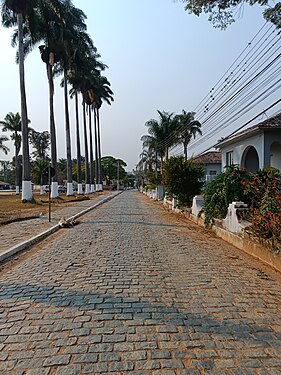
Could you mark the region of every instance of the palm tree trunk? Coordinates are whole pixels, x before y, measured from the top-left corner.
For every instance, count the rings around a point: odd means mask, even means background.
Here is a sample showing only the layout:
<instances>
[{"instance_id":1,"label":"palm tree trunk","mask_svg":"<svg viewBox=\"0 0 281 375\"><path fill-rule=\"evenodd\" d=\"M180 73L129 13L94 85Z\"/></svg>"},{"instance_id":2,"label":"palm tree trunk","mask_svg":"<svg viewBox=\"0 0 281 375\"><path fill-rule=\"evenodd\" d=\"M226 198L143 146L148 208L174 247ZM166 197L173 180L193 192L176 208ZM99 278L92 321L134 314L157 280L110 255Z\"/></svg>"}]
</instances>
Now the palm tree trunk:
<instances>
[{"instance_id":1,"label":"palm tree trunk","mask_svg":"<svg viewBox=\"0 0 281 375\"><path fill-rule=\"evenodd\" d=\"M101 191L103 190L102 185L102 172L101 155L101 145L100 128L100 123L99 110L98 108L96 109L97 113L97 124L98 144L98 177L99 191Z\"/></svg>"},{"instance_id":2,"label":"palm tree trunk","mask_svg":"<svg viewBox=\"0 0 281 375\"><path fill-rule=\"evenodd\" d=\"M91 110L91 106L88 106L89 112L89 135L90 141L89 139L90 147L90 177L91 191L92 193L95 191L94 176L94 168L93 149L93 144L92 125L92 121Z\"/></svg>"},{"instance_id":3,"label":"palm tree trunk","mask_svg":"<svg viewBox=\"0 0 281 375\"><path fill-rule=\"evenodd\" d=\"M16 191L16 195L19 195L20 194L19 177L19 168L18 157L18 153L19 153L17 149L17 145L15 148L15 181Z\"/></svg>"},{"instance_id":4,"label":"palm tree trunk","mask_svg":"<svg viewBox=\"0 0 281 375\"><path fill-rule=\"evenodd\" d=\"M68 89L67 85L66 72L64 72L64 91L65 111L65 122L66 142L67 166L67 191L66 195L68 196L72 196L73 194L72 168L71 150L71 146L70 125L69 116L68 95Z\"/></svg>"},{"instance_id":5,"label":"palm tree trunk","mask_svg":"<svg viewBox=\"0 0 281 375\"><path fill-rule=\"evenodd\" d=\"M185 142L183 143L184 151L184 160L187 161L187 143Z\"/></svg>"},{"instance_id":6,"label":"palm tree trunk","mask_svg":"<svg viewBox=\"0 0 281 375\"><path fill-rule=\"evenodd\" d=\"M81 161L81 154L80 135L79 115L78 100L78 94L76 90L75 92L75 103L76 123L76 139L77 159L77 177L78 189L77 193L79 194L83 194L82 183Z\"/></svg>"},{"instance_id":7,"label":"palm tree trunk","mask_svg":"<svg viewBox=\"0 0 281 375\"><path fill-rule=\"evenodd\" d=\"M167 145L165 148L165 162L169 161L168 160L168 153L169 149Z\"/></svg>"},{"instance_id":8,"label":"palm tree trunk","mask_svg":"<svg viewBox=\"0 0 281 375\"><path fill-rule=\"evenodd\" d=\"M58 197L58 193L57 170L57 158L56 135L55 123L54 112L54 88L53 75L52 66L48 62L46 66L47 68L47 73L49 85L49 99L50 121L50 130L51 152L51 163L56 173L52 180L51 196L52 198L56 198Z\"/></svg>"},{"instance_id":9,"label":"palm tree trunk","mask_svg":"<svg viewBox=\"0 0 281 375\"><path fill-rule=\"evenodd\" d=\"M32 200L32 188L30 176L30 163L29 154L28 131L28 123L27 108L26 99L25 84L24 61L23 34L23 17L21 13L17 14L18 29L19 51L19 68L20 84L21 106L21 119L22 141L22 157L23 163L22 186L22 201L24 202Z\"/></svg>"},{"instance_id":10,"label":"palm tree trunk","mask_svg":"<svg viewBox=\"0 0 281 375\"><path fill-rule=\"evenodd\" d=\"M163 156L161 152L160 168L160 173L163 174Z\"/></svg>"},{"instance_id":11,"label":"palm tree trunk","mask_svg":"<svg viewBox=\"0 0 281 375\"><path fill-rule=\"evenodd\" d=\"M90 192L89 175L88 164L89 166L88 157L88 139L87 135L86 116L86 107L84 99L83 102L83 115L84 133L84 139L85 157L85 194L89 194Z\"/></svg>"},{"instance_id":12,"label":"palm tree trunk","mask_svg":"<svg viewBox=\"0 0 281 375\"><path fill-rule=\"evenodd\" d=\"M158 176L158 164L157 166L158 162L157 164L158 157L157 152L156 150L155 157L155 170L156 180Z\"/></svg>"},{"instance_id":13,"label":"palm tree trunk","mask_svg":"<svg viewBox=\"0 0 281 375\"><path fill-rule=\"evenodd\" d=\"M95 142L95 167L96 185L96 190L99 191L100 191L99 182L99 166L98 149L98 142L97 125L97 116L96 109L94 109L94 124Z\"/></svg>"}]
</instances>

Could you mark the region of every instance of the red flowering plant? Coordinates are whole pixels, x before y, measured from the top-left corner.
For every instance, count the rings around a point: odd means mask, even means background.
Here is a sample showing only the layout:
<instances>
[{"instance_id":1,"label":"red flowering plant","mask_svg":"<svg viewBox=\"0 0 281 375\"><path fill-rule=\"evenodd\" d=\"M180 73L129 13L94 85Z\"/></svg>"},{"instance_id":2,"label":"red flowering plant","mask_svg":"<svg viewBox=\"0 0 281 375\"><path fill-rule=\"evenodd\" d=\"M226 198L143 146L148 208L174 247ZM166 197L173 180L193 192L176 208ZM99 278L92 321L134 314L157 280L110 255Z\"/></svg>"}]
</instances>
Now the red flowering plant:
<instances>
[{"instance_id":1,"label":"red flowering plant","mask_svg":"<svg viewBox=\"0 0 281 375\"><path fill-rule=\"evenodd\" d=\"M280 252L281 247L281 175L278 169L267 167L255 174L252 180L245 185L245 194L247 195L249 207L248 214L250 219L251 225L247 228L247 232L251 235L257 237L262 241L268 242L276 252Z\"/></svg>"}]
</instances>

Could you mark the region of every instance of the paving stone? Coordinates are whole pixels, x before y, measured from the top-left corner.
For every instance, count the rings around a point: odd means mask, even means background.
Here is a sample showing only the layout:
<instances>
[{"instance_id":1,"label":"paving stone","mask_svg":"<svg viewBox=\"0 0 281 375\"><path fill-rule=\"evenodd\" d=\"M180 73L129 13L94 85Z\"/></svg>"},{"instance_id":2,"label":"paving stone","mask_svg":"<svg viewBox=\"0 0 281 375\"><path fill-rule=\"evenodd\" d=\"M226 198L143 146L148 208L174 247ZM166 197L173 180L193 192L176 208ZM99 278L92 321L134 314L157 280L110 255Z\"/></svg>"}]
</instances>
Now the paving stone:
<instances>
[{"instance_id":1,"label":"paving stone","mask_svg":"<svg viewBox=\"0 0 281 375\"><path fill-rule=\"evenodd\" d=\"M49 357L44 361L43 365L46 366L63 365L68 364L70 361L70 355L56 355L54 356Z\"/></svg>"},{"instance_id":2,"label":"paving stone","mask_svg":"<svg viewBox=\"0 0 281 375\"><path fill-rule=\"evenodd\" d=\"M133 370L134 366L135 365L131 362L110 362L109 365L109 372L118 372L129 371Z\"/></svg>"},{"instance_id":3,"label":"paving stone","mask_svg":"<svg viewBox=\"0 0 281 375\"><path fill-rule=\"evenodd\" d=\"M54 373L57 375L80 375L82 371L82 366L77 364L75 365L61 366L57 368L56 372Z\"/></svg>"},{"instance_id":4,"label":"paving stone","mask_svg":"<svg viewBox=\"0 0 281 375\"><path fill-rule=\"evenodd\" d=\"M251 258L183 218L166 212L160 202L154 202L137 192L125 191L113 200L81 218L80 224L49 238L40 245L40 250L24 257L0 277L0 374L17 375L25 371L27 375L40 375L81 374L178 375L182 374L199 375L239 375L280 375L281 362L281 299L280 276L255 259ZM256 269L263 269L270 277L270 281L259 278L256 273ZM24 223L27 233L36 222ZM18 235L13 228L11 237ZM85 201L85 205L89 207L91 202Z\"/></svg>"},{"instance_id":5,"label":"paving stone","mask_svg":"<svg viewBox=\"0 0 281 375\"><path fill-rule=\"evenodd\" d=\"M37 369L33 369L27 370L25 373L24 371L24 375L49 375L50 373L50 368L39 368Z\"/></svg>"},{"instance_id":6,"label":"paving stone","mask_svg":"<svg viewBox=\"0 0 281 375\"><path fill-rule=\"evenodd\" d=\"M93 353L87 353L85 354L76 354L72 356L74 363L93 363L97 362L98 356L97 354Z\"/></svg>"},{"instance_id":7,"label":"paving stone","mask_svg":"<svg viewBox=\"0 0 281 375\"><path fill-rule=\"evenodd\" d=\"M89 364L87 364L83 367L84 373L96 374L99 373L107 373L108 369L108 363L104 362L103 363Z\"/></svg>"}]
</instances>

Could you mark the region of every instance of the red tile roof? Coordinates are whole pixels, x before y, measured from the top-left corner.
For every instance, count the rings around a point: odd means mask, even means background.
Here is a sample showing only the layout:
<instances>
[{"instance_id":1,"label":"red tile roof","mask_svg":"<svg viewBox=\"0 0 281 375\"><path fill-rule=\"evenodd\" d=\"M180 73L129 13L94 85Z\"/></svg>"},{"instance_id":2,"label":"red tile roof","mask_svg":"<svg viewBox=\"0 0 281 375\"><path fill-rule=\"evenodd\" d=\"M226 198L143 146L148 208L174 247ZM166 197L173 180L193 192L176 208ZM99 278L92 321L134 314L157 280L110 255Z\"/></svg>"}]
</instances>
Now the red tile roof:
<instances>
[{"instance_id":1,"label":"red tile roof","mask_svg":"<svg viewBox=\"0 0 281 375\"><path fill-rule=\"evenodd\" d=\"M234 139L242 135L250 133L253 131L260 129L277 128L281 128L281 112L276 115L269 118L263 121L234 134L221 139L218 141L218 145L223 142L226 141Z\"/></svg>"},{"instance_id":2,"label":"red tile roof","mask_svg":"<svg viewBox=\"0 0 281 375\"><path fill-rule=\"evenodd\" d=\"M217 151L211 151L193 158L194 162L200 164L217 164L221 163L222 159L221 152Z\"/></svg>"}]
</instances>

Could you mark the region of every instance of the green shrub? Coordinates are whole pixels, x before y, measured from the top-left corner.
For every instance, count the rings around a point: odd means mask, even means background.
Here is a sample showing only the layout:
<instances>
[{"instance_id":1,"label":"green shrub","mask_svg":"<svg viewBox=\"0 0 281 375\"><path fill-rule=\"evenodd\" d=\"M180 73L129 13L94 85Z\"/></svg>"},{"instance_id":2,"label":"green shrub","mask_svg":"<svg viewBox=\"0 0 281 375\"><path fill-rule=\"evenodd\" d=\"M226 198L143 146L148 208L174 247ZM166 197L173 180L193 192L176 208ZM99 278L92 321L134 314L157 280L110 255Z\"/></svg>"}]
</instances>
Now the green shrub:
<instances>
[{"instance_id":1,"label":"green shrub","mask_svg":"<svg viewBox=\"0 0 281 375\"><path fill-rule=\"evenodd\" d=\"M184 157L180 156L181 157L172 157L164 164L163 177L163 181L165 188L170 196L178 200L180 205L186 205L190 206L193 196L194 196L200 193L203 185L202 180L204 175L204 171L202 166L194 163L193 160L184 161Z\"/></svg>"},{"instance_id":2,"label":"green shrub","mask_svg":"<svg viewBox=\"0 0 281 375\"><path fill-rule=\"evenodd\" d=\"M261 240L267 241L275 251L280 251L281 243L281 176L279 170L268 167L256 173L253 178L248 184L244 184L245 194L247 194L249 205L248 215L250 219L251 225L247 228L247 232L251 235L253 235Z\"/></svg>"},{"instance_id":3,"label":"green shrub","mask_svg":"<svg viewBox=\"0 0 281 375\"><path fill-rule=\"evenodd\" d=\"M225 172L221 173L214 178L211 182L207 183L203 191L204 201L202 212L204 212L205 218L205 224L207 225L212 222L214 218L225 218L229 204L234 201L247 201L247 196L244 190L245 185L251 178L250 174L246 171L244 169L240 169L237 165L227 166Z\"/></svg>"}]
</instances>

